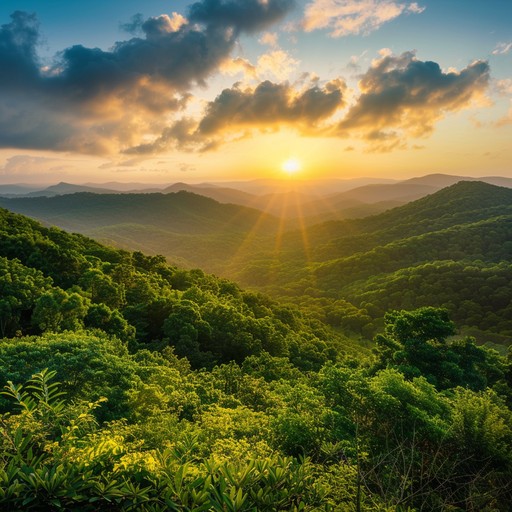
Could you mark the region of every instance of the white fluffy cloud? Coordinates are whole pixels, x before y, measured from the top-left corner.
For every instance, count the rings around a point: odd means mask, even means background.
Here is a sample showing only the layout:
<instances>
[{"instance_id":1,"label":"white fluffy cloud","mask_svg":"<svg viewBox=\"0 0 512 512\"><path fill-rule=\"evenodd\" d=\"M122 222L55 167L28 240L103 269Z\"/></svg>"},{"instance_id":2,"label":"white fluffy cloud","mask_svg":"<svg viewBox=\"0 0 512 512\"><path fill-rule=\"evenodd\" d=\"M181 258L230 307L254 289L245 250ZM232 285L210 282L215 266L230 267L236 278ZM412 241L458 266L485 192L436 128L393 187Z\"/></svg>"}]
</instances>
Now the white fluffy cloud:
<instances>
[{"instance_id":1,"label":"white fluffy cloud","mask_svg":"<svg viewBox=\"0 0 512 512\"><path fill-rule=\"evenodd\" d=\"M415 14L423 12L424 8L420 6L415 2L402 2L394 0L315 0L306 6L303 22L303 28L307 31L312 31L318 29L329 29L331 37L341 37L356 34L367 34L376 30L382 25L394 19L403 14Z\"/></svg>"},{"instance_id":2,"label":"white fluffy cloud","mask_svg":"<svg viewBox=\"0 0 512 512\"><path fill-rule=\"evenodd\" d=\"M501 55L509 53L512 49L512 41L510 42L503 42L496 45L492 52L493 55Z\"/></svg>"},{"instance_id":3,"label":"white fluffy cloud","mask_svg":"<svg viewBox=\"0 0 512 512\"><path fill-rule=\"evenodd\" d=\"M295 71L299 64L299 61L290 56L285 50L277 49L268 53L261 55L258 60L257 70L258 76L265 77L269 75L281 80L285 80Z\"/></svg>"}]
</instances>

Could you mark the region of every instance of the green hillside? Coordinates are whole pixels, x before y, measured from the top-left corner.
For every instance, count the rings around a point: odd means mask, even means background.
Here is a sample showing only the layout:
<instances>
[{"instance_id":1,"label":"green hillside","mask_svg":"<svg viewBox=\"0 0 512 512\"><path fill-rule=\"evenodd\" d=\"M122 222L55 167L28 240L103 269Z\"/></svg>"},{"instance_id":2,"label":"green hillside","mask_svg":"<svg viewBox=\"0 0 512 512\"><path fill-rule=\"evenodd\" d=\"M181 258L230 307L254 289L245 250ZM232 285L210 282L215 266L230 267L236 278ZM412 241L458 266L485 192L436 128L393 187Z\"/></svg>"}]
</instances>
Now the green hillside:
<instances>
[{"instance_id":1,"label":"green hillside","mask_svg":"<svg viewBox=\"0 0 512 512\"><path fill-rule=\"evenodd\" d=\"M254 209L232 204L222 204L212 199L184 191L165 194L103 194L81 193L50 197L8 199L0 197L0 205L12 211L30 216L49 225L84 234L111 245L130 250L142 250L150 255L163 254L173 263L184 265L189 268L200 267L208 271L221 274L227 260L244 247L248 241L260 245L279 228L279 221L274 217Z\"/></svg>"},{"instance_id":2,"label":"green hillside","mask_svg":"<svg viewBox=\"0 0 512 512\"><path fill-rule=\"evenodd\" d=\"M70 194L53 197L26 198L12 199L0 198L0 206L15 212L35 217L46 223L69 229L84 231L107 226L128 223L152 226L180 233L205 233L214 230L222 230L247 231L260 221L263 229L271 229L276 220L270 216L263 216L256 210L230 204L221 204L212 199L185 191L167 194L104 194L82 193Z\"/></svg>"},{"instance_id":3,"label":"green hillside","mask_svg":"<svg viewBox=\"0 0 512 512\"><path fill-rule=\"evenodd\" d=\"M512 213L512 189L491 185L481 182L460 182L428 196L376 215L360 219L327 222L307 229L305 233L290 233L286 239L286 245L292 251L303 246L302 239L307 238L315 259L324 260L336 257L346 256L397 240L474 222Z\"/></svg>"},{"instance_id":4,"label":"green hillside","mask_svg":"<svg viewBox=\"0 0 512 512\"><path fill-rule=\"evenodd\" d=\"M234 277L246 286L253 286L278 296L291 298L317 312L320 318L331 323L345 325L365 336L370 336L382 327L384 311L394 308L414 308L428 305L445 306L462 329L477 336L481 342L490 341L508 345L512 342L512 324L509 306L512 300L512 286L508 271L512 257L512 190L478 182L461 182L429 196L373 217L348 221L329 222L301 232L289 233L283 238L282 251L264 254L260 252L245 266L232 267ZM340 316L352 316L350 322L339 320Z\"/></svg>"},{"instance_id":5,"label":"green hillside","mask_svg":"<svg viewBox=\"0 0 512 512\"><path fill-rule=\"evenodd\" d=\"M304 351L311 355L311 361L304 361L305 365L326 361L332 353L332 337L327 344L327 334L307 321L299 311L283 308L266 297L244 292L233 283L207 275L198 270L188 272L167 266L164 258L111 249L80 235L67 233L55 228L46 228L28 218L2 210L0 217L0 259L2 271L2 335L38 334L47 330L60 330L77 327L99 327L105 323L107 332L134 332L132 343L166 345L176 336L177 352L186 353L191 359L191 346L196 351L198 360L209 360L209 364L230 359L242 360L246 355L264 350L275 356L291 355L290 350L295 351L299 362ZM186 318L202 320L201 329L189 327ZM175 314L177 323L171 326L168 316ZM229 323L224 323L226 314L232 317ZM230 343L233 353L224 353Z\"/></svg>"}]
</instances>

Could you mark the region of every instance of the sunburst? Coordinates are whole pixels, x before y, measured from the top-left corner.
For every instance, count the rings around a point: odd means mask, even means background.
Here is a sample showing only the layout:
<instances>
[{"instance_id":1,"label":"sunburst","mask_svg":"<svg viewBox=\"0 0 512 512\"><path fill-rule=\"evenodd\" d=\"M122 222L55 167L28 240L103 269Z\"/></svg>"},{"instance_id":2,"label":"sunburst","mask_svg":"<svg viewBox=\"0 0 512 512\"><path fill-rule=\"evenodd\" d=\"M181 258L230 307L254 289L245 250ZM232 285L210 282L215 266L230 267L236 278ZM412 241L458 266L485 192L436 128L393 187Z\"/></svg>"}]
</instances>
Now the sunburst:
<instances>
[{"instance_id":1,"label":"sunburst","mask_svg":"<svg viewBox=\"0 0 512 512\"><path fill-rule=\"evenodd\" d=\"M283 171L284 172L290 176L296 175L301 169L301 164L299 160L295 158L290 158L283 162L283 163L281 167Z\"/></svg>"}]
</instances>

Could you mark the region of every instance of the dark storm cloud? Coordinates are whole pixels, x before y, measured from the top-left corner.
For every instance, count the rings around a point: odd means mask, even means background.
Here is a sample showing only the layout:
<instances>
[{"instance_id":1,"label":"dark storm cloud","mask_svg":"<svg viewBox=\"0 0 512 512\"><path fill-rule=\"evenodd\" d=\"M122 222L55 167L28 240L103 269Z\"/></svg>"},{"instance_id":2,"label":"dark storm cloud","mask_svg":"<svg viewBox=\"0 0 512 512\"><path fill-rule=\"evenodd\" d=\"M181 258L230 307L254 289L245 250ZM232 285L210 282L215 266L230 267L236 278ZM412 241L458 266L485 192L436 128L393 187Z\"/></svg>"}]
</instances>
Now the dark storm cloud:
<instances>
[{"instance_id":1,"label":"dark storm cloud","mask_svg":"<svg viewBox=\"0 0 512 512\"><path fill-rule=\"evenodd\" d=\"M195 11L199 11L202 3L194 4L191 9L190 23L184 23L180 26L174 28L171 17L164 15L148 19L140 25L145 37L116 43L112 51L106 52L97 48L92 49L77 45L63 51L56 68L61 70L51 81L53 86L80 99L105 95L109 92L134 87L141 77L148 77L156 81L162 81L176 90L186 90L195 83L202 83L230 53L240 32L255 26L267 25L281 15L280 0L269 1L268 5L242 0L235 2L216 2L219 12L212 12L213 19L209 21L206 16L194 15ZM208 13L211 2L205 2L204 10ZM237 17L227 8L232 6ZM226 19L222 19L222 14L226 14ZM199 26L192 22L202 22Z\"/></svg>"},{"instance_id":2,"label":"dark storm cloud","mask_svg":"<svg viewBox=\"0 0 512 512\"><path fill-rule=\"evenodd\" d=\"M75 46L67 49L62 53L60 61L56 67L63 70L48 80L54 89L68 95L76 100L101 99L116 91L124 94L135 87L146 77L153 81L163 82L175 90L186 90L195 83L201 83L218 65L233 47L234 39L219 32L208 33L186 28L176 32L166 33L146 32L146 38L134 38L127 42L117 43L111 52Z\"/></svg>"},{"instance_id":3,"label":"dark storm cloud","mask_svg":"<svg viewBox=\"0 0 512 512\"><path fill-rule=\"evenodd\" d=\"M461 110L480 100L488 86L490 70L487 62L479 61L472 63L461 71L452 71L444 72L437 63L417 60L413 52L407 52L399 56L387 55L376 61L360 80L359 87L362 93L338 126L338 134L345 135L359 134L370 141L378 141L395 140L404 134L417 137L427 135L432 131L435 123L444 117L447 113Z\"/></svg>"},{"instance_id":4,"label":"dark storm cloud","mask_svg":"<svg viewBox=\"0 0 512 512\"><path fill-rule=\"evenodd\" d=\"M218 27L222 28L231 27L247 32L254 32L265 28L270 23L277 21L293 8L296 2L295 0L206 0L192 4L190 10L189 17L192 22L206 23L211 27Z\"/></svg>"},{"instance_id":5,"label":"dark storm cloud","mask_svg":"<svg viewBox=\"0 0 512 512\"><path fill-rule=\"evenodd\" d=\"M240 33L262 28L282 17L295 3L290 0L220 0L214 1L204 0L193 5L190 10L189 21L174 12L172 16L164 15L146 20L134 19L132 30L140 26L143 36L116 43L110 51L76 45L62 51L50 67L42 68L37 57L39 28L36 16L18 11L11 16L11 22L0 27L0 147L29 147L86 151L113 151L132 143L142 133L162 129L162 116L184 106L190 86L204 82L230 54ZM45 119L48 134L39 134L39 119Z\"/></svg>"},{"instance_id":6,"label":"dark storm cloud","mask_svg":"<svg viewBox=\"0 0 512 512\"><path fill-rule=\"evenodd\" d=\"M4 90L14 88L21 84L25 84L29 89L39 78L39 69L36 52L36 48L39 38L39 25L35 16L24 12L16 11L11 16L11 23L2 25L0 29L0 87Z\"/></svg>"},{"instance_id":7,"label":"dark storm cloud","mask_svg":"<svg viewBox=\"0 0 512 512\"><path fill-rule=\"evenodd\" d=\"M277 84L265 80L254 89L241 89L237 87L226 89L212 102L208 105L205 115L199 125L198 131L204 135L214 134L226 128L241 126L256 127L289 124L311 128L318 122L329 117L343 105L343 95L344 83L329 84L323 88L315 86L298 93L289 83Z\"/></svg>"}]
</instances>

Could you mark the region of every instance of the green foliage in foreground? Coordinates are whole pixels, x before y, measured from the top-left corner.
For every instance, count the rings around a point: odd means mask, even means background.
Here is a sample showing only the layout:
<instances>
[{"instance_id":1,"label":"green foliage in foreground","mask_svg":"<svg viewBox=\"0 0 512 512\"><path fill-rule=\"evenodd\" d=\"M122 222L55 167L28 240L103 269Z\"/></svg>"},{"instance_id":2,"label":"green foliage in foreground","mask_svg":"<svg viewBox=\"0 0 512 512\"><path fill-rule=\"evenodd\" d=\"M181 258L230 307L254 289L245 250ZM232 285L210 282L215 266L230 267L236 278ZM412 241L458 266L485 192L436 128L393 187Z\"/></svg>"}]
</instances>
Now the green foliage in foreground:
<instances>
[{"instance_id":1,"label":"green foliage in foreground","mask_svg":"<svg viewBox=\"0 0 512 512\"><path fill-rule=\"evenodd\" d=\"M40 338L5 340L0 345L4 386L4 413L0 419L0 506L12 510L317 510L334 511L359 510L506 510L512 496L512 429L510 365L500 356L465 339L467 372L434 384L412 371L418 349L430 355L430 361L447 361L450 352L460 353L458 345L445 341L453 327L444 311L428 308L414 312L395 312L389 315L386 331L378 345L377 357L357 363L352 359L324 365L318 372L302 373L287 360L264 353L247 357L241 366L233 362L205 370L192 370L187 360L178 358L169 348L160 353L143 350L130 354L120 342L105 336L65 333ZM12 377L35 371L23 384L13 384ZM425 372L430 381L432 368L416 366L416 372ZM445 374L442 363L437 372Z\"/></svg>"},{"instance_id":2,"label":"green foliage in foreground","mask_svg":"<svg viewBox=\"0 0 512 512\"><path fill-rule=\"evenodd\" d=\"M212 458L200 460L192 454L199 444L192 436L186 437L162 450L140 451L136 443L126 440L128 430L122 425L111 425L99 430L91 412L99 403L82 404L67 411L54 382L50 381L55 374L46 370L37 374L24 386L7 385L4 394L12 398L21 411L19 415L5 418L3 450L2 455L4 466L0 473L1 484L0 503L12 510L211 510L306 510L306 503L320 504L326 495L325 489L317 482L313 464L306 460L299 462L289 457L274 455L263 458L230 463Z\"/></svg>"}]
</instances>

